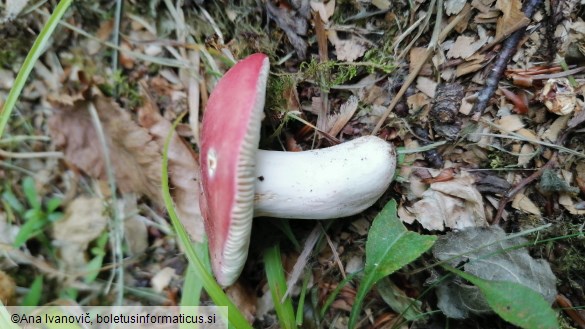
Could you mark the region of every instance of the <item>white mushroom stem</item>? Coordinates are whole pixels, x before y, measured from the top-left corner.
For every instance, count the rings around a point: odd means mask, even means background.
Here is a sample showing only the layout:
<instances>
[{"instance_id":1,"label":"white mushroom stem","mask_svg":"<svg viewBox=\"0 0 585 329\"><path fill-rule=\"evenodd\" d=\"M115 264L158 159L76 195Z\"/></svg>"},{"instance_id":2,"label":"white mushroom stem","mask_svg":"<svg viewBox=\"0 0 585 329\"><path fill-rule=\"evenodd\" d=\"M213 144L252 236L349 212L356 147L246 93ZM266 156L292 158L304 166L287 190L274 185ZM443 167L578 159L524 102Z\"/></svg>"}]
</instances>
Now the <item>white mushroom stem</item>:
<instances>
[{"instance_id":1,"label":"white mushroom stem","mask_svg":"<svg viewBox=\"0 0 585 329\"><path fill-rule=\"evenodd\" d=\"M265 216L285 218L312 219L324 219L344 217L356 214L371 206L387 189L392 180L396 165L396 155L392 145L375 136L365 136L328 148L299 152L284 152L259 150L256 157L256 175L254 217Z\"/></svg>"}]
</instances>

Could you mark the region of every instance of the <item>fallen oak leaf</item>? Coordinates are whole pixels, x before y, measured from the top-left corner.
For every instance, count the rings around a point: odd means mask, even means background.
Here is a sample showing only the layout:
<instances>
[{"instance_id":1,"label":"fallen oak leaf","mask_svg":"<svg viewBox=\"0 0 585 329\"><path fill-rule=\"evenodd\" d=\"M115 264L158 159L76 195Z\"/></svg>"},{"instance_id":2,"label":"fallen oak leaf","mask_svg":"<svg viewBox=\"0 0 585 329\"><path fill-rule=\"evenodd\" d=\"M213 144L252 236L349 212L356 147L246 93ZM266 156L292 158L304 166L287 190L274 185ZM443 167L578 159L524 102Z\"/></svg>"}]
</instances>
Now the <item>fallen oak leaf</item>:
<instances>
[{"instance_id":1,"label":"fallen oak leaf","mask_svg":"<svg viewBox=\"0 0 585 329\"><path fill-rule=\"evenodd\" d=\"M198 242L202 242L204 229L203 224L203 218L199 206L200 187L199 183L200 179L200 171L197 154L189 147L177 133L173 133L169 146L168 155L168 168L170 181L173 187L173 197L179 219L182 223L192 239ZM149 130L150 134L154 137L160 148L162 150L165 138L172 132L172 124L163 117L159 112L158 108L150 96L146 91L146 86L142 84L143 103L142 107L138 109L140 124Z\"/></svg>"},{"instance_id":2,"label":"fallen oak leaf","mask_svg":"<svg viewBox=\"0 0 585 329\"><path fill-rule=\"evenodd\" d=\"M88 99L75 99L72 103L67 104L55 99L50 100L54 108L54 115L48 119L48 128L54 144L63 148L66 160L93 178L105 180L107 176L104 156L94 124L89 111L89 106L95 106L103 129L115 174L118 187L123 193L133 192L146 196L159 206L163 204L160 188L160 176L162 165L159 147L147 130L137 125L126 111L122 110L114 100L100 95L96 95Z\"/></svg>"}]
</instances>

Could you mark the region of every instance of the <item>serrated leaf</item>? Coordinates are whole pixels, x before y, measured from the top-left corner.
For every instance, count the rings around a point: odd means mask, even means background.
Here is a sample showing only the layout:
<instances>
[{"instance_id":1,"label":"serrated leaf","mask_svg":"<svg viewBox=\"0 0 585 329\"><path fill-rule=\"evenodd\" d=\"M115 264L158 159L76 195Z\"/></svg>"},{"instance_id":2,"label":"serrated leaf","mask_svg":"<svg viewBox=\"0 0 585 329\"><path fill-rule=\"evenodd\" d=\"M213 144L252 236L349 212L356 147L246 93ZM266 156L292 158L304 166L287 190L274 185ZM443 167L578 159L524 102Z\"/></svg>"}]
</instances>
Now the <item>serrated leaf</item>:
<instances>
[{"instance_id":1,"label":"serrated leaf","mask_svg":"<svg viewBox=\"0 0 585 329\"><path fill-rule=\"evenodd\" d=\"M556 315L546 300L537 292L523 285L517 283L506 281L488 281L453 268L445 267L450 271L460 276L466 280L474 284L483 294L487 302L496 313L505 320L513 324L522 328L539 329L546 329L559 328Z\"/></svg>"},{"instance_id":2,"label":"serrated leaf","mask_svg":"<svg viewBox=\"0 0 585 329\"><path fill-rule=\"evenodd\" d=\"M360 284L350 316L349 325L350 328L355 325L363 301L366 295L378 281L413 261L430 248L436 240L436 236L424 236L414 232L408 231L397 216L397 208L396 201L391 200L375 218L369 232L368 239L366 243L366 262L364 272L364 276Z\"/></svg>"}]
</instances>

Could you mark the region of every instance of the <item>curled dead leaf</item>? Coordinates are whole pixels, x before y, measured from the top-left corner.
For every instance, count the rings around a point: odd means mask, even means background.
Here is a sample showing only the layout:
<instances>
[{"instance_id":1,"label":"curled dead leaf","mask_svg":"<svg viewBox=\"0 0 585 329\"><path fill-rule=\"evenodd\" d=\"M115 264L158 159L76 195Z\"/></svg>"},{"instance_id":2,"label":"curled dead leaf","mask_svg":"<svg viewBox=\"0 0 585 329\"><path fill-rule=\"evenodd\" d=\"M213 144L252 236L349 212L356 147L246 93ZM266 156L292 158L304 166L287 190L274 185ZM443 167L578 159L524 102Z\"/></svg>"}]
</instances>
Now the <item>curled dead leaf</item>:
<instances>
[{"instance_id":1,"label":"curled dead leaf","mask_svg":"<svg viewBox=\"0 0 585 329\"><path fill-rule=\"evenodd\" d=\"M101 96L94 96L91 100L76 99L70 104L64 104L56 100L52 101L55 111L54 115L48 120L49 132L57 146L63 148L66 160L93 178L106 179L106 170L105 161L95 126L90 114L89 107L95 106L106 140L107 147L115 173L118 187L122 192L134 192L148 197L159 206L163 204L160 189L161 158L158 145L152 139L147 130L137 125L131 118L128 112L121 109L112 99Z\"/></svg>"},{"instance_id":2,"label":"curled dead leaf","mask_svg":"<svg viewBox=\"0 0 585 329\"><path fill-rule=\"evenodd\" d=\"M87 263L86 252L88 245L100 235L106 227L108 219L104 214L103 201L99 198L79 197L71 202L67 207L62 220L55 222L53 229L54 244L59 248L60 258L64 264L66 269L72 272L83 270Z\"/></svg>"},{"instance_id":3,"label":"curled dead leaf","mask_svg":"<svg viewBox=\"0 0 585 329\"><path fill-rule=\"evenodd\" d=\"M173 187L172 191L178 217L187 231L195 241L202 242L204 233L203 218L199 206L200 187L199 183L200 179L200 171L197 154L190 148L178 134L174 133L169 144L168 157L168 167L170 182ZM139 110L139 121L141 125L147 128L158 144L161 150L167 137L172 131L172 126L170 122L163 118L154 102L146 92L143 85L144 102L143 105Z\"/></svg>"}]
</instances>

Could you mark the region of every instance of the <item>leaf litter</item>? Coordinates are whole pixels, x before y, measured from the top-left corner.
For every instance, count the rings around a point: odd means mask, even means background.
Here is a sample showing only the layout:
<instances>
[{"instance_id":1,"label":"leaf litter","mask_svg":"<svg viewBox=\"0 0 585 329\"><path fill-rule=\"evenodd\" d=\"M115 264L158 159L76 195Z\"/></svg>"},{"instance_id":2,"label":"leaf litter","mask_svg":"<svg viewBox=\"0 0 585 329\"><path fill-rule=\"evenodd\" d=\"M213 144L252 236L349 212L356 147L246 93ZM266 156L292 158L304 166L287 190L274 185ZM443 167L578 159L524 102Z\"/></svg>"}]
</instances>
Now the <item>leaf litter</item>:
<instances>
[{"instance_id":1,"label":"leaf litter","mask_svg":"<svg viewBox=\"0 0 585 329\"><path fill-rule=\"evenodd\" d=\"M583 121L583 74L572 66L583 64L583 21L575 16L582 4L569 0L553 8L539 7L532 19L522 13L522 1L482 0L467 1L444 0L445 16L437 17L428 2L403 3L386 1L358 2L292 0L242 6L229 3L222 9L213 4L196 2L193 7L177 5L173 13L162 2L124 16L121 62L123 73L116 83L122 94L115 98L87 91L86 81L67 81L81 71L98 80L115 75L103 69L104 42L112 33L112 20L97 24L89 32L98 38L88 41L69 31L57 37L36 70L37 76L26 91L21 110L31 118L33 131L15 124L11 133L50 134L54 143L1 144L14 151L39 151L57 148L64 151L65 161L44 171L43 197L64 191L70 196L63 209L83 195L96 194L109 198L108 190L84 179L88 177L103 181L105 177L103 156L87 106L94 105L104 129L122 199L137 193L139 199L123 204L125 214L136 214L127 219L128 255L149 254L132 271L133 283L152 287L153 272L170 267L180 278L182 266L169 260L174 257L172 237L168 239L155 223L163 219L160 194L160 171L161 143L170 132L170 121L189 109L192 131L196 133L200 107L187 98L197 84L202 109L209 91L232 57L238 59L254 51L268 52L274 76L295 75L302 62L317 57L315 17L320 17L329 42L328 60L347 64L358 74L328 89L327 130L341 141L371 133L394 99L398 103L382 125L377 135L414 153L404 154L400 176L377 206L345 224L339 220L328 233L336 252L316 248L307 264L319 304L335 291L344 269L336 264L363 263L366 234L377 211L390 198L397 200L397 212L412 232L444 231L457 244L469 244L457 234L489 225L506 193L534 172L538 172L557 150L554 144L582 152L580 135ZM537 180L527 185L511 198L512 204L504 209L506 231L527 229L536 223L552 222L566 233L582 224L576 215L583 215L582 158L560 151L553 172L569 186L580 186L580 193L543 191ZM201 233L196 145L197 137L181 127L170 143L169 168L173 197L181 219L192 232ZM359 321L375 326L391 325L410 298L422 301L422 313L438 306L421 294L423 284L400 272L381 280L396 287L367 295L369 305ZM481 118L473 118L472 108L505 39L516 30L528 27L496 90ZM266 108L267 118L278 118L263 127L269 135L271 124L284 127L267 146L295 150L323 147L328 143L313 144L314 130L303 123L288 120ZM254 307L265 297L255 261L250 259L237 300L251 322L260 311L263 326L270 322L271 304ZM448 109L455 116L456 128L438 126L432 106L441 95L440 85L455 82L464 87L462 105ZM559 291L570 291L573 304L581 305L585 299L574 287L585 284L579 276L558 274L566 249L580 248L558 239L546 254L559 278ZM296 79L291 94L295 94L294 109L299 118L317 127L310 100L318 98L321 109L324 94L315 82ZM342 328L362 280L359 276L336 297L321 322ZM32 247L32 256L17 250L5 250L0 266L13 274L15 263L26 264L43 273L55 273L55 265ZM445 29L436 47L427 48L435 20ZM197 66L193 68L156 67L169 58ZM17 68L4 64L6 82L0 86L3 97ZM480 327L492 319L473 318L456 325ZM12 232L21 222L9 213L4 232ZM545 59L548 43L559 49L557 59ZM379 69L393 52L396 70ZM446 141L429 157L420 148ZM175 277L159 286L162 294L171 292ZM79 19L76 12L71 20L84 28L92 19ZM53 114L41 107L34 107L35 102L55 105ZM403 271L433 259L428 254ZM32 161L16 160L10 163L32 168ZM18 180L18 175L3 167L1 174ZM186 70L201 73L194 79L185 79ZM192 61L189 52L199 52L202 61ZM154 205L154 211L144 212L144 203ZM14 22L26 15L38 15L22 10ZM569 65L568 70L560 67L562 55ZM80 49L71 49L69 42L77 42ZM424 320L428 327L434 320L433 316ZM294 233L303 224L292 223ZM399 302L387 299L397 293ZM477 291L465 291L465 295L477 295ZM70 180L78 187L66 187ZM406 77L415 70L410 83ZM521 261L532 264L524 255Z\"/></svg>"}]
</instances>

